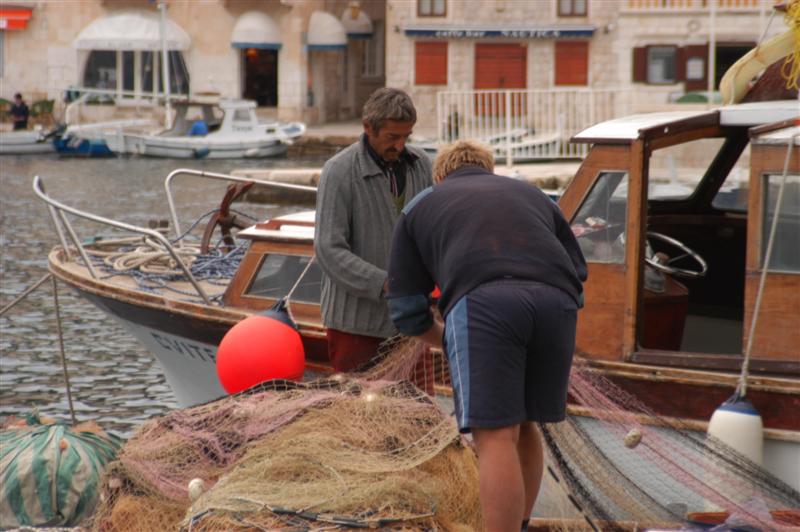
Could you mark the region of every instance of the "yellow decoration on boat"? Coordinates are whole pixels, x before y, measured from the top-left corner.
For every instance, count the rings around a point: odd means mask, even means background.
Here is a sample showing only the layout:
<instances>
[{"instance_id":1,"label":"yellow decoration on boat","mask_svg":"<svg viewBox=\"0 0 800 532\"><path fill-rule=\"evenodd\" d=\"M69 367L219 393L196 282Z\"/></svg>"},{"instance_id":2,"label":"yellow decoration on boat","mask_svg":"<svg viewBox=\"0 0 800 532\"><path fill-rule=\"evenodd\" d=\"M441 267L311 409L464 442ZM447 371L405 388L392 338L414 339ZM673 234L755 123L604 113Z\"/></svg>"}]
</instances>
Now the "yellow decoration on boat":
<instances>
[{"instance_id":1,"label":"yellow decoration on boat","mask_svg":"<svg viewBox=\"0 0 800 532\"><path fill-rule=\"evenodd\" d=\"M781 71L782 76L786 79L786 85L787 89L800 89L798 83L800 80L800 0L792 0L787 7L787 11L785 19L790 32L794 37L794 44L792 52L786 58L782 66Z\"/></svg>"},{"instance_id":2,"label":"yellow decoration on boat","mask_svg":"<svg viewBox=\"0 0 800 532\"><path fill-rule=\"evenodd\" d=\"M792 53L796 38L793 31L790 30L782 34L772 38L751 50L734 63L727 71L720 82L720 92L724 104L732 104L740 102L749 89L750 82L755 76L775 62ZM792 59L792 54L786 60Z\"/></svg>"},{"instance_id":3,"label":"yellow decoration on boat","mask_svg":"<svg viewBox=\"0 0 800 532\"><path fill-rule=\"evenodd\" d=\"M751 80L766 68L785 57L784 62L781 67L781 74L786 80L786 89L797 89L800 76L800 0L791 0L786 7L785 20L789 30L758 45L734 63L727 71L720 82L720 91L723 104L732 104L740 102L749 89Z\"/></svg>"}]
</instances>

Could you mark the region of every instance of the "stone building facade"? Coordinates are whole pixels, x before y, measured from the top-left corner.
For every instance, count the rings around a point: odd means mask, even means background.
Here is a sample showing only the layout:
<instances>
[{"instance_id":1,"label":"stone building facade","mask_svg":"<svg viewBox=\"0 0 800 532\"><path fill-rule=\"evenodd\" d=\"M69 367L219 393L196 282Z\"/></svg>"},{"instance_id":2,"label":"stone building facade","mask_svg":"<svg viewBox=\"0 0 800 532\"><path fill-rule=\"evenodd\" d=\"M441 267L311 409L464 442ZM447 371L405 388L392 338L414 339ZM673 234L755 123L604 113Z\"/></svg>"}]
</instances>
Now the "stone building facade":
<instances>
[{"instance_id":1,"label":"stone building facade","mask_svg":"<svg viewBox=\"0 0 800 532\"><path fill-rule=\"evenodd\" d=\"M371 0L359 3L346 0L166 0L170 37L173 68L182 61L188 82L187 88L192 94L215 93L227 98L259 99L259 114L286 120L303 120L310 124L348 119L358 116L364 101L373 90L386 84L381 62L374 59L383 53L385 0ZM123 42L131 35L140 35L145 40L159 37L160 12L156 2L144 0L85 0L70 2L20 0L12 6L0 5L0 95L8 99L18 91L30 102L42 99L56 100L56 108L62 107L65 89L91 84L135 93L116 98L116 110L154 108L151 92L160 92L160 45L152 42ZM236 42L241 35L256 42ZM344 22L348 14L356 24Z\"/></svg>"},{"instance_id":2,"label":"stone building facade","mask_svg":"<svg viewBox=\"0 0 800 532\"><path fill-rule=\"evenodd\" d=\"M774 0L457 0L388 0L386 14L386 83L409 91L421 109L435 109L437 92L479 89L551 89L566 88L615 89L624 95L626 111L636 112L664 108L689 91L703 91L708 87L709 43L713 41L716 52L715 87L727 67L761 40L786 30L780 14L769 21ZM422 114L421 128L435 129L436 112Z\"/></svg>"},{"instance_id":3,"label":"stone building facade","mask_svg":"<svg viewBox=\"0 0 800 532\"><path fill-rule=\"evenodd\" d=\"M369 93L383 84L408 90L421 110L419 129L436 129L436 94L442 91L509 88L546 91L562 88L613 89L624 96L627 112L663 108L687 92L708 88L709 42L715 45L714 85L728 66L759 41L786 30L780 15L769 21L774 0L207 0L188 1L166 0L169 19L187 39L180 51L192 94L211 92L225 97L258 99L260 115L315 124L356 118ZM159 13L155 2L147 0L83 0L79 1L9 0L0 9L0 95L8 99L16 92L24 93L28 101L53 98L59 106L66 87L85 85L92 50L78 48L81 37L90 25L121 13L143 13L152 19ZM123 49L114 75L123 76L125 56L138 73L149 60L158 66L158 52L125 55ZM348 13L368 26L366 35L335 27ZM117 78L116 85L138 90L153 80L153 76L133 82ZM117 98L118 108L146 105L146 98ZM268 72L260 81L251 69L263 68ZM258 42L238 42L239 35L253 36Z\"/></svg>"}]
</instances>

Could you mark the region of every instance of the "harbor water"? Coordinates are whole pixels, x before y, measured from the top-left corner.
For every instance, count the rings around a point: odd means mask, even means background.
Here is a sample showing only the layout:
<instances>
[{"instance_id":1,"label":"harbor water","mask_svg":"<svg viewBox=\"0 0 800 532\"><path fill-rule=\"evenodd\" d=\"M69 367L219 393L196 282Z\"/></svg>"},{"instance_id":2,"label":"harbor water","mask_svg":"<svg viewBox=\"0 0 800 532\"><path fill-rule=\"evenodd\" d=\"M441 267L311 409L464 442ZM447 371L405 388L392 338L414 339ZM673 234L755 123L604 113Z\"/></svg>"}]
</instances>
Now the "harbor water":
<instances>
[{"instance_id":1,"label":"harbor water","mask_svg":"<svg viewBox=\"0 0 800 532\"><path fill-rule=\"evenodd\" d=\"M47 254L59 241L44 203L32 191L33 176L41 175L48 195L65 204L106 217L145 227L150 220L169 219L163 179L175 168L190 168L226 174L236 168L271 168L320 167L326 157L211 161L132 158L89 159L46 156L7 156L0 159L0 308L10 303L27 288L47 274ZM95 420L105 429L127 436L144 420L177 406L155 359L112 319L97 309L61 282L57 286L67 370L75 414L79 421ZM62 420L70 418L59 345L52 281L47 281L0 318L0 420L10 415L23 416L36 409L40 414ZM226 183L177 177L172 187L183 229L219 205ZM296 205L235 204L237 210L261 219L304 209ZM109 228L81 220L71 219L80 238L111 234Z\"/></svg>"}]
</instances>

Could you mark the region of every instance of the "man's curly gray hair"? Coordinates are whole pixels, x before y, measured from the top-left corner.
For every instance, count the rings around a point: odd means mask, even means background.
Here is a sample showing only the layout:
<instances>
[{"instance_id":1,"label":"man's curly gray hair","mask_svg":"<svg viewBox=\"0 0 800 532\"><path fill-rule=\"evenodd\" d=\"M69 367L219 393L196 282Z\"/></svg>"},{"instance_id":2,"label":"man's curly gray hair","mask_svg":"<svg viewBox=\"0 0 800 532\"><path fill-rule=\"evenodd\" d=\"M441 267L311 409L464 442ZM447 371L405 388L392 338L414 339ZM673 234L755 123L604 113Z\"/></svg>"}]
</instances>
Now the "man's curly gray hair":
<instances>
[{"instance_id":1,"label":"man's curly gray hair","mask_svg":"<svg viewBox=\"0 0 800 532\"><path fill-rule=\"evenodd\" d=\"M416 122L417 116L415 108L409 95L400 89L385 87L374 91L368 100L364 105L362 112L362 121L368 124L376 133L382 128L386 121Z\"/></svg>"}]
</instances>

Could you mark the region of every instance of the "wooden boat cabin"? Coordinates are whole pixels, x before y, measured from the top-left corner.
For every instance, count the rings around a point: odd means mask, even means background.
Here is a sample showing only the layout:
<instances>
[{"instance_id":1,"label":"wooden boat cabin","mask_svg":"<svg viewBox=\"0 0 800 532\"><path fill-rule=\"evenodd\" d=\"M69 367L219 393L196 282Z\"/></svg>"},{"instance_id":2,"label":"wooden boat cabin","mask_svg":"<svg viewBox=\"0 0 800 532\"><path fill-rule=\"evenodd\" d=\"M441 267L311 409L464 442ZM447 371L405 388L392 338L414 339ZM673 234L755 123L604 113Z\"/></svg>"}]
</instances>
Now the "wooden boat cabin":
<instances>
[{"instance_id":1,"label":"wooden boat cabin","mask_svg":"<svg viewBox=\"0 0 800 532\"><path fill-rule=\"evenodd\" d=\"M736 105L718 110L658 113L612 120L586 129L572 140L593 144L590 152L559 202L582 246L591 271L586 286L586 306L579 315L577 354L629 391L646 400L658 414L705 421L735 390L753 326L748 394L769 427L800 431L800 299L800 149L797 145L798 126L786 121L800 114L796 101ZM237 234L253 241L224 297L225 306L259 310L286 296L307 265L313 253L313 213L304 213L260 223ZM291 297L290 308L305 338L309 360L324 364L327 358L319 308L320 272L313 263ZM769 263L760 300L758 294L774 213L778 213ZM446 370L436 376L439 384L447 384ZM780 206L775 202L787 171ZM756 305L760 305L757 320L752 320Z\"/></svg>"},{"instance_id":2,"label":"wooden boat cabin","mask_svg":"<svg viewBox=\"0 0 800 532\"><path fill-rule=\"evenodd\" d=\"M748 350L751 376L748 396L764 419L766 426L800 431L800 229L800 151L796 119L800 112L798 101L746 103L708 112L660 113L613 120L588 128L572 140L594 145L559 203L578 237L590 267L585 306L579 318L577 352L625 388L652 405L659 414L707 420L717 406L733 393ZM774 219L775 225L768 266L766 260Z\"/></svg>"}]
</instances>

